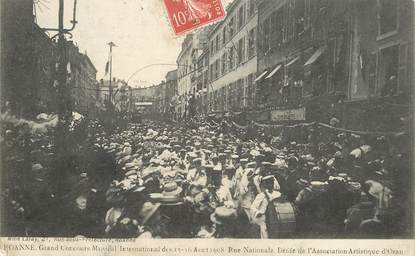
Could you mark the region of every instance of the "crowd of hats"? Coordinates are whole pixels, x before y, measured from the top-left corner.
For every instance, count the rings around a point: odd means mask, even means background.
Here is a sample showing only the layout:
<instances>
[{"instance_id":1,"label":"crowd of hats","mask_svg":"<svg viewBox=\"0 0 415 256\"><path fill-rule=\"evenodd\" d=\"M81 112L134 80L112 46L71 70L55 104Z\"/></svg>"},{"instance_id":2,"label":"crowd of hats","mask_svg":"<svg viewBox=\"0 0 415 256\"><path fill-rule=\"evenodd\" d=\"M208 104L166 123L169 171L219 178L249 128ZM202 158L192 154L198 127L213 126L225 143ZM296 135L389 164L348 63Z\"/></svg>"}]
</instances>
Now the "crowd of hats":
<instances>
[{"instance_id":1,"label":"crowd of hats","mask_svg":"<svg viewBox=\"0 0 415 256\"><path fill-rule=\"evenodd\" d=\"M162 204L182 204L189 195L193 197L190 201L196 205L208 199L208 195L202 186L193 186L186 177L190 169L195 165L201 165L208 174L216 173L220 175L234 174L236 169L242 165L247 169L247 177L251 179L257 176L262 183L272 179L278 180L280 196L300 205L300 210L307 212L306 206L297 195L304 189L313 192L326 194L330 201L345 200L344 195L355 195L347 204L343 205L342 224L346 216L347 209L355 204L373 202L373 209L393 207L391 201L400 199L402 191L400 175L404 175L404 152L395 144L385 137L377 137L372 141L353 133L319 134L324 140L313 143L313 136L318 132L311 127L307 127L309 133L306 139L292 140L284 142L277 134L268 140L253 139L248 141L241 130L228 131L224 132L219 125L214 127L202 123L195 129L152 122L142 124L132 125L125 131L109 136L97 136L96 147L112 155L116 161L118 179L112 183L107 193L107 202L115 204L124 203L129 193L137 193L144 195L141 218L136 223L143 225ZM238 203L219 205L211 217L212 222L220 224L226 219L234 219ZM215 162L222 162L226 164L221 167ZM375 214L369 218L376 218Z\"/></svg>"},{"instance_id":2,"label":"crowd of hats","mask_svg":"<svg viewBox=\"0 0 415 256\"><path fill-rule=\"evenodd\" d=\"M334 223L336 231L345 230L352 232L359 228L361 223L382 224L392 231L391 222L399 231L407 226L403 213L410 207L406 195L410 191L411 153L407 135L395 137L375 136L369 137L347 132L330 131L312 125L277 131L259 127L253 137L248 130L222 124L213 125L203 122L187 126L150 121L139 124L130 124L126 130L117 129L114 133L107 133L100 129L93 129L94 133L88 135L92 148L84 148L84 152L88 151L103 152L115 170L115 179L105 189L106 213L105 220L107 236L135 237L151 225L158 211L165 206L176 207L189 204L195 213L203 213L211 206L209 219L213 225L223 225L234 222L239 218L240 204L235 192L231 194L232 198L220 204L211 205L210 186L238 186L241 177L236 170L243 168L247 180L252 183L276 183L274 196L284 198L296 205L303 219L298 222L302 230L321 231L321 227ZM23 137L11 130L6 129L2 138L6 149L7 167L17 171L8 172L18 181L24 165L26 154L30 156L30 169L37 181L45 183L45 169L49 169L49 161L53 156L53 141L50 136L31 134L27 142ZM188 179L189 171L199 165L211 179L205 187ZM14 196L8 203L17 215L26 210ZM353 208L366 212L366 217L359 217L358 225L352 222ZM214 235L215 230L207 228L198 233L193 232L192 236L208 237ZM30 152L25 152L25 143L31 143ZM86 179L84 172L77 178L82 181ZM94 120L89 126L100 126ZM228 184L224 176L232 177ZM392 217L400 220L387 222ZM158 222L169 222L166 218ZM108 175L102 171L101 176Z\"/></svg>"}]
</instances>

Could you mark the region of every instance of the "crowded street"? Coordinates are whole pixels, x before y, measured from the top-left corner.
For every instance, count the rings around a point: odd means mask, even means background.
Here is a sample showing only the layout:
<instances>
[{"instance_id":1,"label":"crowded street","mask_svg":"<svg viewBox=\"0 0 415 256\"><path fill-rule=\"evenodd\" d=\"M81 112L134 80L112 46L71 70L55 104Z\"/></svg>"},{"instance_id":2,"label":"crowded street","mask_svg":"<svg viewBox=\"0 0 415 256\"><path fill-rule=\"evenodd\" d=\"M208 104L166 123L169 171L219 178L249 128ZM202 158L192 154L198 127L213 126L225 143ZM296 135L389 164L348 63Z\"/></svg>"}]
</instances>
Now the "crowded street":
<instances>
[{"instance_id":1,"label":"crowded street","mask_svg":"<svg viewBox=\"0 0 415 256\"><path fill-rule=\"evenodd\" d=\"M54 183L53 168L49 163L52 156L50 138L36 130L34 136L23 133L31 129L28 125L22 125L17 129L7 130L4 145L6 154L3 160L9 170L8 184L13 185L2 191L2 205L6 205L9 235L26 236L43 236L58 235L78 237L143 238L274 238L357 237L405 237L411 212L407 205L410 186L410 148L406 146L409 134L373 135L362 135L312 123L288 127L260 127L254 124L249 127L241 127L230 120L214 121L193 121L184 126L177 123L146 120L140 123L130 123L125 129L117 128L113 134L107 134L97 120L81 120L75 125L73 137L78 137L77 156L73 158L70 174L66 178L70 184L64 196L57 198L50 184ZM30 167L22 161L26 151L31 160ZM24 155L15 155L16 151Z\"/></svg>"},{"instance_id":2,"label":"crowded street","mask_svg":"<svg viewBox=\"0 0 415 256\"><path fill-rule=\"evenodd\" d=\"M204 238L272 239L406 239L414 235L414 114L414 0L157 0L5 0L1 2L0 181L0 237L30 237L95 239ZM298 245L283 251L283 255L294 254L292 250L301 248L306 256L305 245ZM351 252L320 255L356 255ZM380 252L366 255L389 255L377 247Z\"/></svg>"}]
</instances>

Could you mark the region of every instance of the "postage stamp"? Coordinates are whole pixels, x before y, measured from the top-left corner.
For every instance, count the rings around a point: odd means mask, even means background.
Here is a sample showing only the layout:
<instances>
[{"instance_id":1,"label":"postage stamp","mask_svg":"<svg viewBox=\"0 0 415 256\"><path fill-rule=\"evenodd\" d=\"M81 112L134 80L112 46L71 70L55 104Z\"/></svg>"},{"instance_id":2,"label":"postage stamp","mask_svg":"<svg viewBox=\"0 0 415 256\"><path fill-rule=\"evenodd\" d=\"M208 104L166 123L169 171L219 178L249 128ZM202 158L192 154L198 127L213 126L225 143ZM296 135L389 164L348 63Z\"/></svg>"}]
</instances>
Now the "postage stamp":
<instances>
[{"instance_id":1,"label":"postage stamp","mask_svg":"<svg viewBox=\"0 0 415 256\"><path fill-rule=\"evenodd\" d=\"M225 17L225 12L221 0L164 0L165 5L168 13L169 19L175 33L178 35L221 19Z\"/></svg>"}]
</instances>

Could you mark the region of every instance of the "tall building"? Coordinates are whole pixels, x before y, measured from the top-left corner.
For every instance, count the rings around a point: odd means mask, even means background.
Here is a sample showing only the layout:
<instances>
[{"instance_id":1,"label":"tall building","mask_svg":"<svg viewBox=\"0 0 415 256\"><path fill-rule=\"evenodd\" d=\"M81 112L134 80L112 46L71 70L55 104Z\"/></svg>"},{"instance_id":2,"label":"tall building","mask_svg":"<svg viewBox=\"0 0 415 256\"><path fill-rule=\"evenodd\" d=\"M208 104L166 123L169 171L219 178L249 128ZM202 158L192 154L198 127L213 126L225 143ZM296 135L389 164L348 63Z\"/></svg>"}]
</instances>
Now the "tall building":
<instances>
[{"instance_id":1,"label":"tall building","mask_svg":"<svg viewBox=\"0 0 415 256\"><path fill-rule=\"evenodd\" d=\"M189 102L195 102L194 100L198 91L198 75L197 64L199 58L206 46L208 38L207 36L211 27L205 27L193 33L187 34L182 45L182 49L177 59L177 63L178 67L177 71L178 77L178 85L176 111L177 115L181 118L185 118L190 112L190 110L195 108L194 104L189 105Z\"/></svg>"},{"instance_id":2,"label":"tall building","mask_svg":"<svg viewBox=\"0 0 415 256\"><path fill-rule=\"evenodd\" d=\"M256 36L257 32L257 24L258 18L256 4L256 0L236 0L228 6L226 19L216 24L209 34L209 76L210 80L209 91L209 112L220 115L227 112L231 114L237 114L244 110L254 106L254 81L257 70Z\"/></svg>"},{"instance_id":3,"label":"tall building","mask_svg":"<svg viewBox=\"0 0 415 256\"><path fill-rule=\"evenodd\" d=\"M27 0L7 0L2 1L1 12L1 83L1 104L2 110L10 110L14 115L32 118L41 112L56 112L57 100L55 84L55 67L58 57L56 44L44 32L34 21L33 6L33 1Z\"/></svg>"},{"instance_id":4,"label":"tall building","mask_svg":"<svg viewBox=\"0 0 415 256\"><path fill-rule=\"evenodd\" d=\"M71 41L67 42L68 58L68 67L69 77L68 82L71 88L71 92L74 110L91 117L97 117L98 107L97 103L100 99L99 90L99 85L96 79L97 70L87 54L79 52L79 48Z\"/></svg>"},{"instance_id":5,"label":"tall building","mask_svg":"<svg viewBox=\"0 0 415 256\"><path fill-rule=\"evenodd\" d=\"M412 93L413 63L413 45L410 38L413 38L413 1L407 0L388 1L362 0L335 1L287 0L267 1L258 1L258 76L255 80L259 115L264 120L273 122L312 121L319 121L327 123L333 117L340 118L343 126L358 129L381 129L378 124L389 119L374 109L381 108L384 101L410 103L401 97ZM371 105L377 100L380 106ZM373 124L368 124L369 120L373 120Z\"/></svg>"},{"instance_id":6,"label":"tall building","mask_svg":"<svg viewBox=\"0 0 415 256\"><path fill-rule=\"evenodd\" d=\"M196 84L197 82L196 88L197 92L196 93L196 112L200 115L204 116L208 113L209 105L208 97L210 89L209 78L209 47L205 46L197 61L197 70L195 74L196 78Z\"/></svg>"},{"instance_id":7,"label":"tall building","mask_svg":"<svg viewBox=\"0 0 415 256\"><path fill-rule=\"evenodd\" d=\"M194 34L187 34L182 44L182 49L177 59L178 71L178 88L177 95L178 99L176 103L176 112L179 118L180 119L184 118L186 111L188 98L190 94L191 90L191 78L189 74L194 68L192 56L192 51L194 47Z\"/></svg>"}]
</instances>

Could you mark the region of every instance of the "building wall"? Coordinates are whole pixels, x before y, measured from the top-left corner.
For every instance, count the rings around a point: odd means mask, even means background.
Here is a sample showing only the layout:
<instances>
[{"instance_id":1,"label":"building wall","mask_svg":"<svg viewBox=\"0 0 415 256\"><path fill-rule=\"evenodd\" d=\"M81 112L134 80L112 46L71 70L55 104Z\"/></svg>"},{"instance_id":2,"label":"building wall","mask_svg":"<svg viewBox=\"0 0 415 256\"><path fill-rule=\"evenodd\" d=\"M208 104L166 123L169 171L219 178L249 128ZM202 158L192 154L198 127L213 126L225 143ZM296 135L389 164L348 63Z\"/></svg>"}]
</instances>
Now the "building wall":
<instances>
[{"instance_id":1,"label":"building wall","mask_svg":"<svg viewBox=\"0 0 415 256\"><path fill-rule=\"evenodd\" d=\"M156 86L153 85L153 86L142 88L132 88L132 100L135 102L144 102L149 101L153 102L155 98L156 94Z\"/></svg>"},{"instance_id":2,"label":"building wall","mask_svg":"<svg viewBox=\"0 0 415 256\"><path fill-rule=\"evenodd\" d=\"M387 1L382 0L340 1L283 0L269 1L258 1L258 75L265 73L265 76L257 81L257 110L269 113L267 120L272 120L272 111L305 109L307 120L328 122L332 116L341 119L341 125L347 128L370 130L393 130L403 116L408 116L408 109L412 106L413 96L413 70L414 2L409 0ZM280 69L271 78L265 78L280 65ZM287 120L291 121L305 121L303 120Z\"/></svg>"},{"instance_id":3,"label":"building wall","mask_svg":"<svg viewBox=\"0 0 415 256\"><path fill-rule=\"evenodd\" d=\"M97 96L97 84L96 77L97 71L95 67L87 55L79 52L79 48L72 43L74 42L68 42L68 62L70 75L68 81L71 86L71 91L74 110L86 115L93 117L97 115L97 102L100 100Z\"/></svg>"},{"instance_id":4,"label":"building wall","mask_svg":"<svg viewBox=\"0 0 415 256\"><path fill-rule=\"evenodd\" d=\"M412 94L413 68L413 43L414 32L413 15L413 1L408 0L386 1L371 0L367 1L356 2L353 8L353 13L355 18L353 24L353 50L352 48L353 59L351 79L351 84L349 92L349 98L353 100L364 99L370 97L374 97L385 96L386 92L385 85L388 81L391 75L397 77L391 82L396 89L396 95L400 92ZM387 31L380 31L387 29L382 26L384 20L391 28ZM383 13L382 8L382 3L387 3L386 10L387 14Z\"/></svg>"},{"instance_id":5,"label":"building wall","mask_svg":"<svg viewBox=\"0 0 415 256\"><path fill-rule=\"evenodd\" d=\"M255 1L249 0L236 0L228 7L226 19L216 25L209 35L209 61L210 89L209 94L210 112L216 112L239 111L251 105L248 100L252 93L248 85L250 85L257 70L256 46L257 14Z\"/></svg>"},{"instance_id":6,"label":"building wall","mask_svg":"<svg viewBox=\"0 0 415 256\"><path fill-rule=\"evenodd\" d=\"M1 102L2 110L10 110L14 115L32 118L41 112L52 112L56 111L56 91L53 86L57 56L56 45L39 27L34 21L33 8L33 1L27 0L6 0L1 3L1 65Z\"/></svg>"},{"instance_id":7,"label":"building wall","mask_svg":"<svg viewBox=\"0 0 415 256\"><path fill-rule=\"evenodd\" d=\"M182 44L182 50L178 57L177 61L178 67L178 98L176 106L176 112L180 116L184 116L187 102L187 98L189 93L191 89L191 78L188 73L192 71L193 68L192 63L192 51L194 47L194 34L187 34L186 38Z\"/></svg>"},{"instance_id":8,"label":"building wall","mask_svg":"<svg viewBox=\"0 0 415 256\"><path fill-rule=\"evenodd\" d=\"M297 110L307 108L307 119L314 119L327 122L336 112L331 110L332 103L344 98L348 90L349 69L348 71L350 46L349 42L351 13L349 8L350 1L322 1L300 0L280 0L276 1L259 1L258 6L259 11L258 48L258 75L265 74L256 80L256 93L257 109L270 112L269 121L304 121L302 120L273 120L272 113L276 109Z\"/></svg>"},{"instance_id":9,"label":"building wall","mask_svg":"<svg viewBox=\"0 0 415 256\"><path fill-rule=\"evenodd\" d=\"M357 1L352 5L353 15L352 34L351 38L352 46L350 59L352 59L350 67L351 71L348 97L343 106L342 118L345 127L359 129L388 131L393 130L403 130L407 125L405 120L411 120L413 105L414 65L414 2L409 0L385 1L370 0L368 1Z\"/></svg>"}]
</instances>

